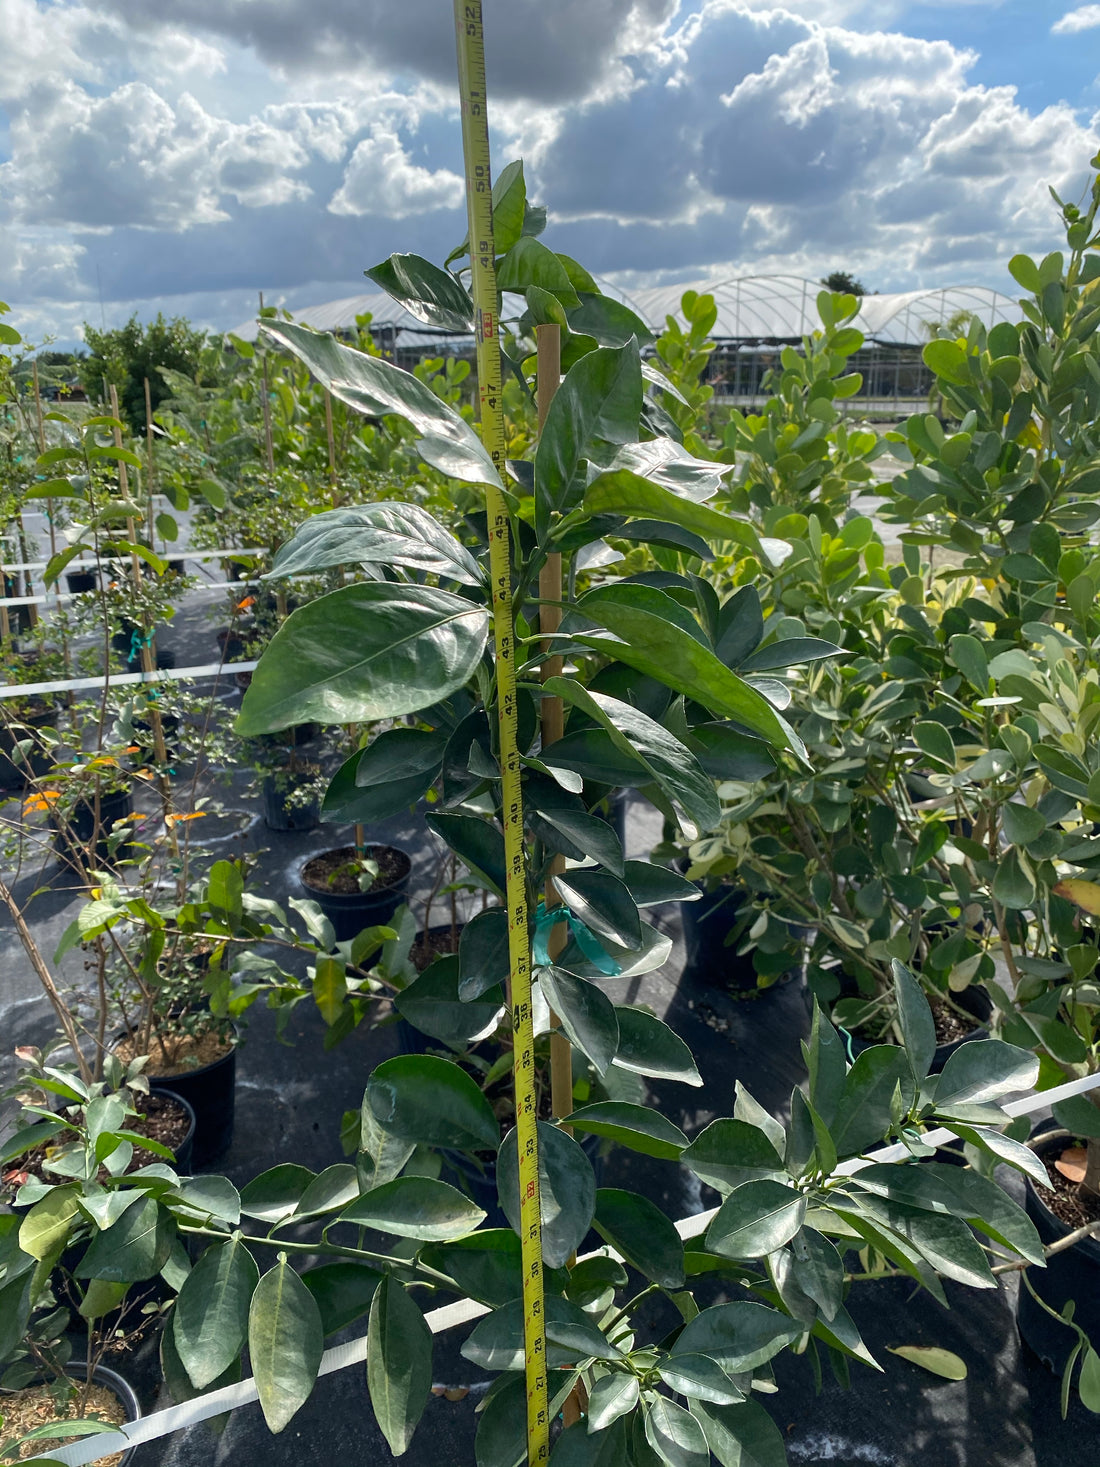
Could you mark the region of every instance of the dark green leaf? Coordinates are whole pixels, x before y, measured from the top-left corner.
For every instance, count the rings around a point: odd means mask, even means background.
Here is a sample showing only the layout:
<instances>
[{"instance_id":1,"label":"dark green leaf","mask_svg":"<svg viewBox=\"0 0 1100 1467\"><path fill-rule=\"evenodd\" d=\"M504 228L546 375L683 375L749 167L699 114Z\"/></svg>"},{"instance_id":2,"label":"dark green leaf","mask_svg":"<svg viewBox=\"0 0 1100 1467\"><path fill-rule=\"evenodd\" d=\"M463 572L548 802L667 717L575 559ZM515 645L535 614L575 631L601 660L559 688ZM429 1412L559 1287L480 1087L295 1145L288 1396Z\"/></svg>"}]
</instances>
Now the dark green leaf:
<instances>
[{"instance_id":1,"label":"dark green leaf","mask_svg":"<svg viewBox=\"0 0 1100 1467\"><path fill-rule=\"evenodd\" d=\"M192 1269L178 1295L171 1323L177 1354L195 1390L203 1390L228 1369L237 1358L246 1338L251 1298L259 1280L259 1270L237 1232L225 1242L206 1250Z\"/></svg>"},{"instance_id":2,"label":"dark green leaf","mask_svg":"<svg viewBox=\"0 0 1100 1467\"><path fill-rule=\"evenodd\" d=\"M395 996L394 1003L399 1013L418 1030L458 1050L462 1050L476 1036L492 1025L504 1002L504 993L498 984L468 1001L462 1001L460 985L460 955L447 955L430 964L413 982Z\"/></svg>"},{"instance_id":3,"label":"dark green leaf","mask_svg":"<svg viewBox=\"0 0 1100 1467\"><path fill-rule=\"evenodd\" d=\"M630 1191L603 1188L597 1192L594 1225L601 1236L622 1254L628 1264L646 1277L666 1288L681 1288L685 1278L683 1244L672 1222L650 1200Z\"/></svg>"},{"instance_id":4,"label":"dark green leaf","mask_svg":"<svg viewBox=\"0 0 1100 1467\"><path fill-rule=\"evenodd\" d=\"M616 1005L619 1028L619 1046L614 1062L615 1066L652 1077L675 1080L701 1087L702 1081L688 1047L665 1023L639 1008Z\"/></svg>"},{"instance_id":5,"label":"dark green leaf","mask_svg":"<svg viewBox=\"0 0 1100 1467\"><path fill-rule=\"evenodd\" d=\"M699 887L688 881L678 873L653 862L638 860L629 860L624 863L623 876L635 904L640 908L675 901L690 901L697 900L702 896Z\"/></svg>"},{"instance_id":6,"label":"dark green leaf","mask_svg":"<svg viewBox=\"0 0 1100 1467\"><path fill-rule=\"evenodd\" d=\"M489 1370L522 1370L524 1346L523 1300L515 1299L479 1321L460 1350L464 1358ZM545 1303L546 1338L551 1344L571 1353L572 1358L589 1356L608 1360L621 1358L621 1351L609 1342L586 1313L569 1299L553 1294L546 1294Z\"/></svg>"},{"instance_id":7,"label":"dark green leaf","mask_svg":"<svg viewBox=\"0 0 1100 1467\"><path fill-rule=\"evenodd\" d=\"M770 1138L758 1127L744 1120L721 1118L710 1123L692 1142L680 1159L702 1180L725 1194L747 1181L764 1178L778 1179L783 1173L783 1162Z\"/></svg>"},{"instance_id":8,"label":"dark green leaf","mask_svg":"<svg viewBox=\"0 0 1100 1467\"><path fill-rule=\"evenodd\" d=\"M408 1055L386 1060L374 1070L368 1083L366 1095L373 1114L382 1127L401 1140L462 1150L497 1149L500 1133L498 1120L475 1081L455 1064L445 1059L424 1055Z\"/></svg>"},{"instance_id":9,"label":"dark green leaf","mask_svg":"<svg viewBox=\"0 0 1100 1467\"><path fill-rule=\"evenodd\" d=\"M452 476L475 484L501 484L492 461L472 426L432 391L431 387L389 362L340 344L332 335L315 332L293 323L264 319L260 332L299 358L332 395L367 416L382 417L392 414L404 418L425 436L452 450L447 472ZM421 447L422 456L432 463L437 455L428 456Z\"/></svg>"},{"instance_id":10,"label":"dark green leaf","mask_svg":"<svg viewBox=\"0 0 1100 1467\"><path fill-rule=\"evenodd\" d=\"M895 960L892 965L894 992L902 1038L915 1082L920 1085L928 1074L936 1049L936 1037L934 1019L923 990L904 965Z\"/></svg>"},{"instance_id":11,"label":"dark green leaf","mask_svg":"<svg viewBox=\"0 0 1100 1467\"><path fill-rule=\"evenodd\" d=\"M386 1274L375 1291L370 1310L367 1341L367 1384L376 1420L393 1454L400 1457L406 1451L431 1393L432 1381L432 1336L418 1305L392 1275Z\"/></svg>"},{"instance_id":12,"label":"dark green leaf","mask_svg":"<svg viewBox=\"0 0 1100 1467\"><path fill-rule=\"evenodd\" d=\"M593 337L604 347L624 347L634 337L641 348L653 341L653 335L642 320L623 303L602 294L587 292L582 295L580 304L568 312L569 327L572 332Z\"/></svg>"},{"instance_id":13,"label":"dark green leaf","mask_svg":"<svg viewBox=\"0 0 1100 1467\"><path fill-rule=\"evenodd\" d=\"M771 642L755 651L740 664L740 671L746 673L787 668L846 655L842 648L833 643L816 638L794 637Z\"/></svg>"},{"instance_id":14,"label":"dark green leaf","mask_svg":"<svg viewBox=\"0 0 1100 1467\"><path fill-rule=\"evenodd\" d=\"M670 1467L708 1467L710 1455L704 1432L698 1421L685 1409L666 1397L657 1395L645 1413L645 1426L646 1436L651 1446Z\"/></svg>"},{"instance_id":15,"label":"dark green leaf","mask_svg":"<svg viewBox=\"0 0 1100 1467\"><path fill-rule=\"evenodd\" d=\"M459 941L459 973L458 996L463 1003L469 1003L507 979L510 971L509 946L507 915L503 907L492 907L475 915L463 928Z\"/></svg>"},{"instance_id":16,"label":"dark green leaf","mask_svg":"<svg viewBox=\"0 0 1100 1467\"><path fill-rule=\"evenodd\" d=\"M615 513L633 517L656 518L674 523L701 536L710 544L726 542L741 545L754 552L761 550L761 542L754 528L745 521L720 512L681 491L665 486L624 467L601 472L585 489L582 504L588 515Z\"/></svg>"},{"instance_id":17,"label":"dark green leaf","mask_svg":"<svg viewBox=\"0 0 1100 1467\"><path fill-rule=\"evenodd\" d=\"M581 1146L557 1127L539 1120L537 1128L540 1205L542 1228L543 1262L550 1268L562 1268L582 1241L591 1224L597 1196L592 1165ZM513 1127L501 1144L497 1160L497 1186L500 1205L512 1228L519 1234L521 1221L517 1133Z\"/></svg>"},{"instance_id":18,"label":"dark green leaf","mask_svg":"<svg viewBox=\"0 0 1100 1467\"><path fill-rule=\"evenodd\" d=\"M453 1278L463 1293L494 1308L498 1308L519 1296L522 1288L521 1244L518 1235L509 1228L482 1229L467 1238L421 1250L421 1258L431 1266L439 1268Z\"/></svg>"},{"instance_id":19,"label":"dark green leaf","mask_svg":"<svg viewBox=\"0 0 1100 1467\"><path fill-rule=\"evenodd\" d=\"M458 690L473 673L484 651L488 628L487 611L451 593L426 586L398 586L378 581L345 586L296 609L277 630L262 656L245 696L235 729L245 737L268 733L307 721L348 724L416 712Z\"/></svg>"},{"instance_id":20,"label":"dark green leaf","mask_svg":"<svg viewBox=\"0 0 1100 1467\"><path fill-rule=\"evenodd\" d=\"M280 1254L277 1264L261 1278L252 1296L248 1324L248 1347L255 1382L265 1420L273 1434L282 1431L311 1394L323 1352L324 1340L320 1312L312 1295L288 1263L284 1254Z\"/></svg>"},{"instance_id":21,"label":"dark green leaf","mask_svg":"<svg viewBox=\"0 0 1100 1467\"><path fill-rule=\"evenodd\" d=\"M644 1106L622 1101L600 1101L582 1107L564 1119L563 1123L583 1132L606 1137L636 1152L666 1160L679 1160L688 1143L682 1131L657 1111Z\"/></svg>"},{"instance_id":22,"label":"dark green leaf","mask_svg":"<svg viewBox=\"0 0 1100 1467\"><path fill-rule=\"evenodd\" d=\"M935 1085L935 1103L938 1110L950 1111L959 1106L995 1100L1011 1092L1032 1090L1037 1082L1039 1063L1037 1057L1031 1053L999 1040L968 1040L949 1056Z\"/></svg>"},{"instance_id":23,"label":"dark green leaf","mask_svg":"<svg viewBox=\"0 0 1100 1467\"><path fill-rule=\"evenodd\" d=\"M380 564L411 572L431 573L472 586L483 585L484 577L472 556L433 516L417 505L384 501L329 510L310 516L277 552L267 579L313 573L329 568L354 564Z\"/></svg>"},{"instance_id":24,"label":"dark green leaf","mask_svg":"<svg viewBox=\"0 0 1100 1467\"><path fill-rule=\"evenodd\" d=\"M497 286L501 290L523 295L530 286L536 285L557 297L567 309L580 303L563 265L556 255L532 236L520 236L500 261L497 268Z\"/></svg>"},{"instance_id":25,"label":"dark green leaf","mask_svg":"<svg viewBox=\"0 0 1100 1467\"><path fill-rule=\"evenodd\" d=\"M891 1128L894 1092L900 1085L906 1114L911 1107L915 1096L915 1085L909 1061L904 1050L894 1046L878 1045L862 1051L849 1071L831 1130L838 1156L842 1158L858 1154L882 1140Z\"/></svg>"},{"instance_id":26,"label":"dark green leaf","mask_svg":"<svg viewBox=\"0 0 1100 1467\"><path fill-rule=\"evenodd\" d=\"M599 1377L589 1394L589 1403L587 1417L589 1432L601 1432L617 1419L633 1409L640 1397L637 1376L615 1372Z\"/></svg>"},{"instance_id":27,"label":"dark green leaf","mask_svg":"<svg viewBox=\"0 0 1100 1467\"><path fill-rule=\"evenodd\" d=\"M641 943L641 928L637 907L624 883L609 872L592 867L571 868L554 878L558 891L574 915L599 937L604 937L623 946L634 948Z\"/></svg>"},{"instance_id":28,"label":"dark green leaf","mask_svg":"<svg viewBox=\"0 0 1100 1467\"><path fill-rule=\"evenodd\" d=\"M805 1195L778 1181L762 1179L743 1183L725 1199L707 1231L706 1245L709 1250L723 1256L739 1259L759 1258L780 1248L799 1231L805 1218L807 1203Z\"/></svg>"},{"instance_id":29,"label":"dark green leaf","mask_svg":"<svg viewBox=\"0 0 1100 1467\"><path fill-rule=\"evenodd\" d=\"M565 837L571 850L561 852L575 860L588 855L619 878L625 873L622 846L612 826L600 817L569 809L541 809L540 818Z\"/></svg>"},{"instance_id":30,"label":"dark green leaf","mask_svg":"<svg viewBox=\"0 0 1100 1467\"><path fill-rule=\"evenodd\" d=\"M76 1278L131 1283L151 1278L158 1274L168 1259L175 1231L174 1219L152 1197L129 1207L115 1223L95 1236L74 1271Z\"/></svg>"},{"instance_id":31,"label":"dark green leaf","mask_svg":"<svg viewBox=\"0 0 1100 1467\"><path fill-rule=\"evenodd\" d=\"M241 1193L241 1211L246 1215L271 1223L281 1221L295 1212L302 1196L316 1175L306 1167L285 1162L261 1174L246 1185Z\"/></svg>"},{"instance_id":32,"label":"dark green leaf","mask_svg":"<svg viewBox=\"0 0 1100 1467\"><path fill-rule=\"evenodd\" d=\"M631 760L638 762L671 799L681 804L690 819L702 830L711 830L718 824L721 813L712 782L704 773L695 758L682 743L655 721L622 700L589 691L571 679L554 677L546 681L544 691L564 698L604 728L617 748ZM552 764L558 745L546 751L546 762Z\"/></svg>"},{"instance_id":33,"label":"dark green leaf","mask_svg":"<svg viewBox=\"0 0 1100 1467\"><path fill-rule=\"evenodd\" d=\"M427 825L445 841L450 848L469 869L483 879L499 895L503 896L505 884L505 856L503 835L497 826L476 816L447 812L430 813L426 818Z\"/></svg>"},{"instance_id":34,"label":"dark green leaf","mask_svg":"<svg viewBox=\"0 0 1100 1467\"><path fill-rule=\"evenodd\" d=\"M685 1326L672 1349L672 1356L703 1354L713 1359L730 1375L751 1371L769 1360L802 1332L802 1326L788 1316L755 1301L739 1301L712 1306L704 1310Z\"/></svg>"},{"instance_id":35,"label":"dark green leaf","mask_svg":"<svg viewBox=\"0 0 1100 1467\"><path fill-rule=\"evenodd\" d=\"M471 1234L485 1218L485 1212L454 1187L443 1181L421 1176L400 1176L357 1198L342 1212L340 1221L422 1241L446 1241Z\"/></svg>"},{"instance_id":36,"label":"dark green leaf","mask_svg":"<svg viewBox=\"0 0 1100 1467\"><path fill-rule=\"evenodd\" d=\"M562 969L549 967L540 969L538 973L541 989L571 1043L585 1055L602 1076L614 1058L619 1044L619 1027L614 1004L597 986Z\"/></svg>"},{"instance_id":37,"label":"dark green leaf","mask_svg":"<svg viewBox=\"0 0 1100 1467\"><path fill-rule=\"evenodd\" d=\"M659 1363L658 1370L662 1380L676 1392L690 1398L721 1404L734 1404L744 1399L744 1394L736 1387L722 1368L711 1358L702 1354L691 1355L686 1354L669 1357Z\"/></svg>"},{"instance_id":38,"label":"dark green leaf","mask_svg":"<svg viewBox=\"0 0 1100 1467\"><path fill-rule=\"evenodd\" d=\"M451 273L414 254L391 254L389 259L363 273L399 302L418 320L446 331L463 333L471 331L473 322L473 304L466 292Z\"/></svg>"},{"instance_id":39,"label":"dark green leaf","mask_svg":"<svg viewBox=\"0 0 1100 1467\"><path fill-rule=\"evenodd\" d=\"M786 1467L787 1455L782 1434L764 1408L754 1401L749 1400L731 1407L693 1401L692 1412L702 1424L710 1450L722 1467Z\"/></svg>"},{"instance_id":40,"label":"dark green leaf","mask_svg":"<svg viewBox=\"0 0 1100 1467\"><path fill-rule=\"evenodd\" d=\"M817 1305L825 1319L831 1321L841 1306L844 1292L844 1271L843 1260L836 1246L828 1239L807 1225L791 1241L792 1276L799 1289Z\"/></svg>"},{"instance_id":41,"label":"dark green leaf","mask_svg":"<svg viewBox=\"0 0 1100 1467\"><path fill-rule=\"evenodd\" d=\"M1002 806L1002 828L1007 839L1013 845L1025 845L1034 840L1046 830L1048 822L1045 816L1038 810L1022 804L1009 803Z\"/></svg>"}]
</instances>

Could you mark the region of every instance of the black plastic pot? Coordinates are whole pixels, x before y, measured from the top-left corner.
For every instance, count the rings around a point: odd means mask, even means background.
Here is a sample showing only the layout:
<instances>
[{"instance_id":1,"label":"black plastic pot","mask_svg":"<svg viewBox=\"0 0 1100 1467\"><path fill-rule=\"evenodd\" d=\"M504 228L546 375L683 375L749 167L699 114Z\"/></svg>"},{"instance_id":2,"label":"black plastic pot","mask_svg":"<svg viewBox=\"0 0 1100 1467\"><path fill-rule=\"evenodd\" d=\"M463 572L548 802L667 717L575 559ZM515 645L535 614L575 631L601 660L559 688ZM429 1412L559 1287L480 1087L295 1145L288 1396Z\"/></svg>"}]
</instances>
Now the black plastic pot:
<instances>
[{"instance_id":1,"label":"black plastic pot","mask_svg":"<svg viewBox=\"0 0 1100 1467\"><path fill-rule=\"evenodd\" d=\"M176 664L176 654L172 651L156 646L155 651L155 666L157 670L165 670L175 668ZM140 651L136 657L127 657L127 670L131 673L141 673L144 669Z\"/></svg>"},{"instance_id":2,"label":"black plastic pot","mask_svg":"<svg viewBox=\"0 0 1100 1467\"><path fill-rule=\"evenodd\" d=\"M110 859L107 837L113 826L133 813L132 795L128 789L101 793L99 804L99 839L96 838L95 802L80 799L63 827L50 818L54 828L54 850L62 861L74 858L90 863ZM115 859L124 858L133 846L127 840L115 852Z\"/></svg>"},{"instance_id":3,"label":"black plastic pot","mask_svg":"<svg viewBox=\"0 0 1100 1467\"><path fill-rule=\"evenodd\" d=\"M43 708L39 711L30 711L17 721L0 723L0 789L16 789L47 773L54 762L47 752L35 746L26 751L16 752L16 746L21 740L33 737L35 731L56 721L57 713L54 708Z\"/></svg>"},{"instance_id":4,"label":"black plastic pot","mask_svg":"<svg viewBox=\"0 0 1100 1467\"><path fill-rule=\"evenodd\" d=\"M369 857L375 850L396 850L401 859L402 874L390 884L382 887L375 886L367 892L343 893L333 891L330 887L310 885L304 872L314 857L307 858L299 872L299 879L307 897L315 900L332 923L337 941L350 940L366 927L387 924L405 899L411 870L411 859L407 853L394 847L367 845L362 853Z\"/></svg>"},{"instance_id":5,"label":"black plastic pot","mask_svg":"<svg viewBox=\"0 0 1100 1467\"><path fill-rule=\"evenodd\" d=\"M964 1043L989 1037L985 1024L992 1011L992 1002L986 990L979 985L973 984L953 997L955 1003L975 1019L977 1027L959 1039L936 1046L929 1073L936 1074L943 1070L948 1058ZM894 1041L879 1039L870 1039L843 1029L841 1034L846 1036L850 1059L854 1059L863 1051L876 1045ZM851 980L842 979L842 998L859 996L859 990ZM807 987L803 992L807 1010L812 1015L814 994Z\"/></svg>"},{"instance_id":6,"label":"black plastic pot","mask_svg":"<svg viewBox=\"0 0 1100 1467\"><path fill-rule=\"evenodd\" d=\"M738 991L758 990L757 977L751 954L737 955L734 945L726 945L726 939L737 920L744 893L738 886L724 884L711 891L704 890L700 900L680 903L686 954L684 976L689 979L701 980L713 986Z\"/></svg>"},{"instance_id":7,"label":"black plastic pot","mask_svg":"<svg viewBox=\"0 0 1100 1467\"><path fill-rule=\"evenodd\" d=\"M1100 1239L1091 1236L1048 1258L1046 1269L1029 1269L1027 1277L1038 1295L1057 1312L1061 1312L1068 1300L1075 1301L1074 1321L1087 1333L1095 1345L1100 1339ZM1077 1340L1076 1332L1052 1319L1031 1296L1021 1281L1017 1307L1017 1322L1022 1339L1050 1368L1060 1375ZM1073 1230L1050 1209L1030 1178L1026 1178L1025 1206L1044 1246L1059 1241ZM1050 1121L1033 1132L1033 1140L1049 1129L1052 1137L1035 1145L1036 1154L1041 1158L1074 1143Z\"/></svg>"},{"instance_id":8,"label":"black plastic pot","mask_svg":"<svg viewBox=\"0 0 1100 1467\"><path fill-rule=\"evenodd\" d=\"M155 1093L170 1095L183 1101L193 1113L195 1122L192 1143L185 1163L177 1156L177 1166L180 1171L207 1166L227 1151L233 1139L235 1112L235 1093L237 1046L236 1041L227 1054L209 1064L188 1072L158 1079L150 1075L150 1087Z\"/></svg>"},{"instance_id":9,"label":"black plastic pot","mask_svg":"<svg viewBox=\"0 0 1100 1467\"><path fill-rule=\"evenodd\" d=\"M108 1389L118 1398L125 1410L127 1423L137 1422L142 1416L142 1408L136 1392L125 1378L106 1366L98 1364L93 1366L92 1377L95 1383ZM87 1364L85 1360L74 1357L67 1362L65 1373L77 1385L83 1384L87 1374ZM131 1447L122 1452L118 1459L118 1467L131 1467L138 1447Z\"/></svg>"},{"instance_id":10,"label":"black plastic pot","mask_svg":"<svg viewBox=\"0 0 1100 1467\"><path fill-rule=\"evenodd\" d=\"M178 1102L188 1115L190 1123L188 1131L184 1139L175 1151L175 1169L181 1174L189 1174L194 1164L194 1150L197 1131L197 1117L193 1106L187 1098L176 1089L174 1081L178 1077L172 1077L172 1083L161 1086L150 1080L150 1091L158 1096Z\"/></svg>"},{"instance_id":11,"label":"black plastic pot","mask_svg":"<svg viewBox=\"0 0 1100 1467\"><path fill-rule=\"evenodd\" d=\"M65 575L69 592L73 594L87 593L97 589L97 581L96 572L89 570L70 571Z\"/></svg>"},{"instance_id":12,"label":"black plastic pot","mask_svg":"<svg viewBox=\"0 0 1100 1467\"><path fill-rule=\"evenodd\" d=\"M244 641L239 631L231 627L220 628L214 635L225 661L232 661L242 656L244 649Z\"/></svg>"},{"instance_id":13,"label":"black plastic pot","mask_svg":"<svg viewBox=\"0 0 1100 1467\"><path fill-rule=\"evenodd\" d=\"M275 775L266 775L263 781L262 792L265 824L269 830L286 832L313 830L320 822L320 800L315 796L305 806L300 803L288 804L288 798L294 788L289 783L281 782Z\"/></svg>"}]
</instances>

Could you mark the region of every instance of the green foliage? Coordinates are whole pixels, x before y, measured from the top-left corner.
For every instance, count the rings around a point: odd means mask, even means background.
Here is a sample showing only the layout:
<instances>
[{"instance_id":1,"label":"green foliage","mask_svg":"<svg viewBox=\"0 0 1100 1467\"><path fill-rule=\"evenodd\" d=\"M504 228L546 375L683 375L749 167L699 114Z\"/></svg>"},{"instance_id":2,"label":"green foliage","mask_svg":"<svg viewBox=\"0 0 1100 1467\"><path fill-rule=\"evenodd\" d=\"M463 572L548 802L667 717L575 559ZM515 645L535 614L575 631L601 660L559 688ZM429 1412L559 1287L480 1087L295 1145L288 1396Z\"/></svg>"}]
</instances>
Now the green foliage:
<instances>
[{"instance_id":1,"label":"green foliage","mask_svg":"<svg viewBox=\"0 0 1100 1467\"><path fill-rule=\"evenodd\" d=\"M206 336L182 316L167 321L159 311L155 319L145 323L139 322L136 313L121 327L104 330L85 322L82 330L89 354L78 362L80 380L90 400L103 400L104 381L117 387L122 414L134 436L143 434L146 426L145 383L147 378L153 411L171 394L161 368L194 377L200 368Z\"/></svg>"}]
</instances>

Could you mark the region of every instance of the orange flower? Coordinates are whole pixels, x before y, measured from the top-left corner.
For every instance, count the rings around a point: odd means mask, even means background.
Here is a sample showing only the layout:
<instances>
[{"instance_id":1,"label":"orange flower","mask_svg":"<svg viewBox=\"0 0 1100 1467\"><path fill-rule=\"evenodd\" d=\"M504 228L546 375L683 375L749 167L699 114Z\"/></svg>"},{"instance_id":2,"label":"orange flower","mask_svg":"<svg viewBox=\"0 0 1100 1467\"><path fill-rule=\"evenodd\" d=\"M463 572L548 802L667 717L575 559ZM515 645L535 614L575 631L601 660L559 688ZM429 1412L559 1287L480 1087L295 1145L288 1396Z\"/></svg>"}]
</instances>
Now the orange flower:
<instances>
[{"instance_id":1,"label":"orange flower","mask_svg":"<svg viewBox=\"0 0 1100 1467\"><path fill-rule=\"evenodd\" d=\"M61 790L43 790L25 800L23 807L24 814L46 812L61 798Z\"/></svg>"},{"instance_id":2,"label":"orange flower","mask_svg":"<svg viewBox=\"0 0 1100 1467\"><path fill-rule=\"evenodd\" d=\"M236 607L237 611L243 611L248 609L255 604L255 596L248 596L239 602Z\"/></svg>"},{"instance_id":3,"label":"orange flower","mask_svg":"<svg viewBox=\"0 0 1100 1467\"><path fill-rule=\"evenodd\" d=\"M169 814L165 817L165 823L168 828L172 828L177 823L204 817L207 812L196 811L187 813Z\"/></svg>"}]
</instances>

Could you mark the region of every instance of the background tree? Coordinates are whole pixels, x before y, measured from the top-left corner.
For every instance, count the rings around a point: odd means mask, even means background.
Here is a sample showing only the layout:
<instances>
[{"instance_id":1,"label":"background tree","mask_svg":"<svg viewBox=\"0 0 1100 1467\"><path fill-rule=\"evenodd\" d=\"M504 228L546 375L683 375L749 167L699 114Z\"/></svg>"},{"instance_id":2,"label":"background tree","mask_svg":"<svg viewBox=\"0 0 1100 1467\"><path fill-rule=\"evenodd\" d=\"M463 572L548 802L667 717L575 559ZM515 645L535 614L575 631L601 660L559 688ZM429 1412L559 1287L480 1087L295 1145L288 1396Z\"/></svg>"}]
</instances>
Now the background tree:
<instances>
[{"instance_id":1,"label":"background tree","mask_svg":"<svg viewBox=\"0 0 1100 1467\"><path fill-rule=\"evenodd\" d=\"M149 323L139 323L136 313L122 327L99 331L85 321L82 331L90 353L80 364L80 380L90 397L99 398L104 392L104 379L117 386L122 414L135 433L143 432L145 425L144 379L148 377L153 410L171 393L158 368L165 367L193 378L199 369L207 334L194 328L185 316L166 320L161 312Z\"/></svg>"},{"instance_id":2,"label":"background tree","mask_svg":"<svg viewBox=\"0 0 1100 1467\"><path fill-rule=\"evenodd\" d=\"M852 294L858 297L863 297L868 293L866 287L849 272L837 269L821 279L819 283L832 292Z\"/></svg>"}]
</instances>

